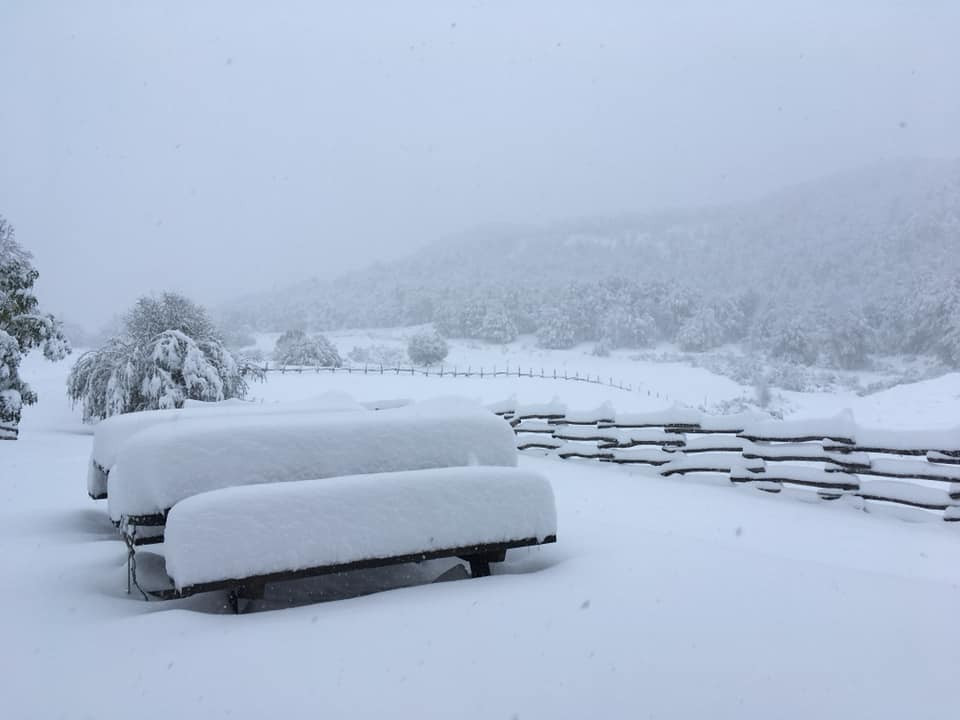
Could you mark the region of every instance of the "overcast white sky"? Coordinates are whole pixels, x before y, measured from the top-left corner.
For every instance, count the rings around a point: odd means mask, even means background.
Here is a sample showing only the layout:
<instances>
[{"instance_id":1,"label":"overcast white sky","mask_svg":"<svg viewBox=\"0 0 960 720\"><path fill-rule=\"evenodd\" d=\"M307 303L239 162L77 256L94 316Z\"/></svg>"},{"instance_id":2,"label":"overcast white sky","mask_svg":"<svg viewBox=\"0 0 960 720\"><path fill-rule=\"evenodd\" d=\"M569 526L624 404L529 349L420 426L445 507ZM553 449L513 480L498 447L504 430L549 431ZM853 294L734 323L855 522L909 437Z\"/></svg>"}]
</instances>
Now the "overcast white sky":
<instances>
[{"instance_id":1,"label":"overcast white sky","mask_svg":"<svg viewBox=\"0 0 960 720\"><path fill-rule=\"evenodd\" d=\"M904 156L960 156L960 3L954 0L754 2L301 2L59 2L5 0L0 7L0 213L16 226L20 241L36 254L44 305L72 320L95 326L145 292L174 288L208 302L389 257L456 231L489 222L539 223L555 219L743 199L823 173Z\"/></svg>"}]
</instances>

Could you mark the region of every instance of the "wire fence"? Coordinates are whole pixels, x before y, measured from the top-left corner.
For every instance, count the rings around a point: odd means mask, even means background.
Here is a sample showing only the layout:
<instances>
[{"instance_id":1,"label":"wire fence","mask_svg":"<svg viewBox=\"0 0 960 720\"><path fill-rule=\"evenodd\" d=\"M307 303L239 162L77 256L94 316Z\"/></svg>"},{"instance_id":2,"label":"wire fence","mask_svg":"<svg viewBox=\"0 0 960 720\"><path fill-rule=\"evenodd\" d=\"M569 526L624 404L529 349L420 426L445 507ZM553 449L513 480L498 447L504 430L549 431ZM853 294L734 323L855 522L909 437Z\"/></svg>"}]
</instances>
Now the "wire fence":
<instances>
[{"instance_id":1,"label":"wire fence","mask_svg":"<svg viewBox=\"0 0 960 720\"><path fill-rule=\"evenodd\" d=\"M390 366L375 364L327 366L280 365L266 363L258 368L265 374L305 374L314 373L411 376L461 378L525 378L586 383L612 388L627 392L644 392L649 396L664 399L669 397L664 393L610 376L553 368L523 366L519 364L513 367L509 365L488 367L467 365L465 369L461 366L404 366L400 365Z\"/></svg>"}]
</instances>

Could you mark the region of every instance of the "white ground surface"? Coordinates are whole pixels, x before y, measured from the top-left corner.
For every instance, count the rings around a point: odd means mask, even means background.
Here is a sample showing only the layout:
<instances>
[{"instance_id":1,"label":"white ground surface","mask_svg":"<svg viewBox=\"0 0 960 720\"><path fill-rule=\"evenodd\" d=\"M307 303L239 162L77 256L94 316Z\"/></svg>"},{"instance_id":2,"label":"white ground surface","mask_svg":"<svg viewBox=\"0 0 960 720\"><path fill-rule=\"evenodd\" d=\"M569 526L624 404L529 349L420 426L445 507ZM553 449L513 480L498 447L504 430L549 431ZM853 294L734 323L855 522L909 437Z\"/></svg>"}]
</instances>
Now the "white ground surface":
<instances>
[{"instance_id":1,"label":"white ground surface","mask_svg":"<svg viewBox=\"0 0 960 720\"><path fill-rule=\"evenodd\" d=\"M261 612L232 617L217 594L169 604L145 603L125 594L124 549L107 522L105 507L86 498L84 480L92 437L62 399L66 367L30 359L23 371L41 393L41 405L28 409L20 441L0 444L0 643L0 690L5 718L419 717L510 718L938 718L956 715L956 679L960 670L960 527L940 524L912 524L835 505L813 505L742 489L654 477L644 471L525 457L520 466L542 472L554 485L559 519L558 545L512 553L492 578L423 585L450 565L439 563L270 588ZM609 398L622 410L655 408L645 395L536 380L492 381L343 377L276 377L254 391L265 398L304 397L335 387L366 399L460 393L493 401L515 392L526 403L560 396L572 407L592 407ZM802 408L830 415L849 403L861 423L915 428L957 425L958 378L948 377L850 403L843 397L811 397ZM726 382L701 371L651 365L641 370L649 384L671 394L725 392Z\"/></svg>"}]
</instances>

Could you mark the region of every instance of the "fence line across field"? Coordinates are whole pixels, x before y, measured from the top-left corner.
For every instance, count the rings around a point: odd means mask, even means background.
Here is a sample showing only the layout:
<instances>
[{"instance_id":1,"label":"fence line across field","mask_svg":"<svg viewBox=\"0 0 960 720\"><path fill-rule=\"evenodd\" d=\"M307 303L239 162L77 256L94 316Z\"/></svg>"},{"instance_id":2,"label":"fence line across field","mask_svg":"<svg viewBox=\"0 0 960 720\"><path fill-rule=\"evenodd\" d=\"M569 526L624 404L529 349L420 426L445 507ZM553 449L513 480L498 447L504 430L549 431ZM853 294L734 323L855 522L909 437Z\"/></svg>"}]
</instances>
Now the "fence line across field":
<instances>
[{"instance_id":1,"label":"fence line across field","mask_svg":"<svg viewBox=\"0 0 960 720\"><path fill-rule=\"evenodd\" d=\"M508 364L502 368L495 366L491 369L482 366L476 369L468 365L466 371L455 365L451 367L444 366L432 367L365 365L323 366L296 366L288 365L272 366L268 364L259 368L264 373L295 374L328 372L332 374L339 373L371 375L398 375L433 377L462 377L485 378L508 377L546 379L588 383L612 388L628 392L646 392L649 396L668 399L665 393L637 386L609 376L605 378L599 374L593 375L576 371L540 368L538 373L534 367L523 368L520 364L513 370Z\"/></svg>"}]
</instances>

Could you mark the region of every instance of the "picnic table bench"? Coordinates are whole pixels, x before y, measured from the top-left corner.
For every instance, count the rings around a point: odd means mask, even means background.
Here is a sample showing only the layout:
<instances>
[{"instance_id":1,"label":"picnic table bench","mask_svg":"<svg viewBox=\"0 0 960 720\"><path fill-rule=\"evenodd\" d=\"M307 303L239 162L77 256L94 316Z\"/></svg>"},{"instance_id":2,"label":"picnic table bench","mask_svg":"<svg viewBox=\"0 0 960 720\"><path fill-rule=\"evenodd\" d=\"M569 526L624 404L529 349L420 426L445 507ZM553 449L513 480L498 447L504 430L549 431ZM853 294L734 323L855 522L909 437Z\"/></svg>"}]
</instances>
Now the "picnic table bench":
<instances>
[{"instance_id":1,"label":"picnic table bench","mask_svg":"<svg viewBox=\"0 0 960 720\"><path fill-rule=\"evenodd\" d=\"M551 485L541 475L517 468L475 466L373 474L286 483L231 487L194 496L175 505L168 514L164 543L168 585L140 589L148 595L161 600L181 598L203 592L228 589L232 608L236 609L240 597L259 597L268 583L454 556L469 562L472 578L490 575L490 563L503 562L507 550L556 542L556 513Z\"/></svg>"}]
</instances>

